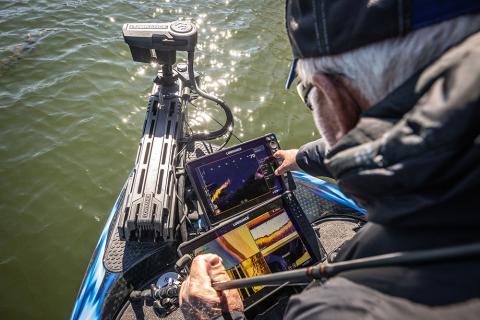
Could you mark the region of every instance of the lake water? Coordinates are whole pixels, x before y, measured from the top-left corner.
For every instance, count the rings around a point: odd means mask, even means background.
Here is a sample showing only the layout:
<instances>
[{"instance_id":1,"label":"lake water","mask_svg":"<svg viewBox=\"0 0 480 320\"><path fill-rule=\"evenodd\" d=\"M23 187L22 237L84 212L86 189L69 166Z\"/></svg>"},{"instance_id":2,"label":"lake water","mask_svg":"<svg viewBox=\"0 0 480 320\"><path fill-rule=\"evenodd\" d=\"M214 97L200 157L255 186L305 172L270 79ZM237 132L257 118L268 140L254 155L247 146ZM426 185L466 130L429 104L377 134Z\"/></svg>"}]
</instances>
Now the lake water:
<instances>
[{"instance_id":1,"label":"lake water","mask_svg":"<svg viewBox=\"0 0 480 320\"><path fill-rule=\"evenodd\" d=\"M118 1L67 0L63 1L0 1L0 220L0 313L2 319L68 319L87 265L111 207L133 164L155 67L132 62L128 47L124 44L121 31L122 24L128 22L166 22L180 18L193 20L199 28L196 69L205 74L204 83L207 91L216 93L232 107L235 117L235 133L241 139L246 140L271 132L276 133L283 148L292 148L318 138L310 113L301 103L294 90L286 91L284 85L291 57L287 37L284 31L283 1L273 0L209 1ZM193 130L219 127L206 116L192 116ZM206 113L221 120L221 112L206 104Z\"/></svg>"}]
</instances>

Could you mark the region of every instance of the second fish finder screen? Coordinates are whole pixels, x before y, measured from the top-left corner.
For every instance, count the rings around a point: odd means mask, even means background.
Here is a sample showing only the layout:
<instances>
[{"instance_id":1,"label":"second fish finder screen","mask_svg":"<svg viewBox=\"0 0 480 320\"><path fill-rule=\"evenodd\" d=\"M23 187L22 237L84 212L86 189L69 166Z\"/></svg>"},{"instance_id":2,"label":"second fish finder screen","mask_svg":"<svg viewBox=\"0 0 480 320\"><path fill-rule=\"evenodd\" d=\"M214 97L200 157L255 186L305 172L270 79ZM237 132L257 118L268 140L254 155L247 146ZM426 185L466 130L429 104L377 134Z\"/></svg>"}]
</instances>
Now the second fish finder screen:
<instances>
[{"instance_id":1,"label":"second fish finder screen","mask_svg":"<svg viewBox=\"0 0 480 320\"><path fill-rule=\"evenodd\" d=\"M302 241L293 223L284 208L276 205L276 203L271 203L265 208L260 208L255 212L233 221L217 230L214 235L198 240L197 246L193 251L194 255L213 253L220 256L228 274L231 279L239 279L299 268L311 264L312 259L306 247ZM248 288L239 289L240 295L246 307L270 291L262 286Z\"/></svg>"},{"instance_id":2,"label":"second fish finder screen","mask_svg":"<svg viewBox=\"0 0 480 320\"><path fill-rule=\"evenodd\" d=\"M283 192L284 190L281 178L274 175L276 164L271 152L263 144L250 149L235 151L235 149L231 151L232 154L220 160L206 164L198 168L204 189L210 204L211 213L209 217L212 222L217 222L254 205L258 204Z\"/></svg>"}]
</instances>

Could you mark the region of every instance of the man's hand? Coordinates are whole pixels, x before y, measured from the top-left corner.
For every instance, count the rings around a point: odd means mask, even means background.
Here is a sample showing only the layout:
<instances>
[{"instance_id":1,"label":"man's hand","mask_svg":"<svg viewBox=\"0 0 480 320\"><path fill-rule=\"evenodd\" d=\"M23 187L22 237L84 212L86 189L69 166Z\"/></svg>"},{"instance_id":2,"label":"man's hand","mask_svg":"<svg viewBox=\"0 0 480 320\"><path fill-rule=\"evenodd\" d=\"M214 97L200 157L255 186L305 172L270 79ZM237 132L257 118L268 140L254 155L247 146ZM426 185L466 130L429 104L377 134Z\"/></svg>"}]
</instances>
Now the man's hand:
<instances>
[{"instance_id":1,"label":"man's hand","mask_svg":"<svg viewBox=\"0 0 480 320\"><path fill-rule=\"evenodd\" d=\"M190 273L186 280L182 284L180 292L180 305L185 319L210 319L219 316L223 313L236 311L243 312L243 305L239 294L237 290L216 291L212 286L212 282L217 282L230 280L219 256L212 254L204 254L196 257L192 263Z\"/></svg>"},{"instance_id":2,"label":"man's hand","mask_svg":"<svg viewBox=\"0 0 480 320\"><path fill-rule=\"evenodd\" d=\"M300 168L296 162L296 157L298 150L299 149L291 149L289 150L280 150L276 152L273 156L281 161L281 165L275 170L275 175L280 175L288 171L297 170L301 169Z\"/></svg>"}]
</instances>

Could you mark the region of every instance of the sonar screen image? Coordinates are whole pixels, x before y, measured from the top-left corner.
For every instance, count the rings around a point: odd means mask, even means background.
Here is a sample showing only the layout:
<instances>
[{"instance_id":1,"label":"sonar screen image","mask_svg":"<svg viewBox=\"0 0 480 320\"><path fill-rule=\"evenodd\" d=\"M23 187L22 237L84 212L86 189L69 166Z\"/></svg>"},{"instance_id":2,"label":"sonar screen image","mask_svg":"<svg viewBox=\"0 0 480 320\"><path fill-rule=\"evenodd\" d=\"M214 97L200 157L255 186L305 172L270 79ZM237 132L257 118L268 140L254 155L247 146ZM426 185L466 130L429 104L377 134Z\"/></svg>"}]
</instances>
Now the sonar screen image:
<instances>
[{"instance_id":1,"label":"sonar screen image","mask_svg":"<svg viewBox=\"0 0 480 320\"><path fill-rule=\"evenodd\" d=\"M255 242L263 254L267 254L298 236L292 222L285 211L283 209L279 209L272 212L268 212L260 216L247 224L255 241Z\"/></svg>"},{"instance_id":2,"label":"sonar screen image","mask_svg":"<svg viewBox=\"0 0 480 320\"><path fill-rule=\"evenodd\" d=\"M247 259L240 264L232 268L226 270L231 279L236 279L257 276L266 274L271 273L268 265L260 252ZM264 288L263 286L255 286L255 287L239 289L240 295L243 301Z\"/></svg>"},{"instance_id":3,"label":"sonar screen image","mask_svg":"<svg viewBox=\"0 0 480 320\"><path fill-rule=\"evenodd\" d=\"M279 208L265 213L249 222L248 226L257 246L268 264L271 271L274 272L289 270L304 265L312 260L310 255L304 246L292 222L283 208Z\"/></svg>"},{"instance_id":4,"label":"sonar screen image","mask_svg":"<svg viewBox=\"0 0 480 320\"><path fill-rule=\"evenodd\" d=\"M215 253L220 256L226 269L229 269L239 264L259 252L254 240L247 226L243 225L235 229L196 249L194 253L196 255L204 253Z\"/></svg>"},{"instance_id":5,"label":"sonar screen image","mask_svg":"<svg viewBox=\"0 0 480 320\"><path fill-rule=\"evenodd\" d=\"M221 257L228 274L232 279L236 279L261 275L293 269L311 262L311 258L287 213L283 208L275 208L259 215L250 220L237 220L223 227L217 232L218 236L214 239L194 250L194 255L206 253L215 253ZM252 296L265 288L261 286L240 289L239 293L244 301L248 301Z\"/></svg>"},{"instance_id":6,"label":"sonar screen image","mask_svg":"<svg viewBox=\"0 0 480 320\"><path fill-rule=\"evenodd\" d=\"M229 210L244 205L246 205L263 196L271 194L275 195L283 190L281 179L274 176L275 164L275 160L268 152L264 146L252 149L248 149L221 160L207 164L199 168L199 171L203 181L205 191L210 202L215 216L219 216Z\"/></svg>"}]
</instances>

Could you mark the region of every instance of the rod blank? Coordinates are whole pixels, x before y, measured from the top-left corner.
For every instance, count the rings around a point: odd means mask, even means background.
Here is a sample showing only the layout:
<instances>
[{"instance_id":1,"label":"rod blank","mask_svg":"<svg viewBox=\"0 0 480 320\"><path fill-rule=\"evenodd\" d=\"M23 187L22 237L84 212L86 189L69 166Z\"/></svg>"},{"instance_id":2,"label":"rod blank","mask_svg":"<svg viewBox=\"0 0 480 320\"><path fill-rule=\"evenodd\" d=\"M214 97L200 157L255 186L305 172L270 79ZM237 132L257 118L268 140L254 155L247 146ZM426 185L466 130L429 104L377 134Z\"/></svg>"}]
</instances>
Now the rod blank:
<instances>
[{"instance_id":1,"label":"rod blank","mask_svg":"<svg viewBox=\"0 0 480 320\"><path fill-rule=\"evenodd\" d=\"M315 266L290 271L286 271L254 277L221 282L212 283L213 288L217 290L224 290L266 285L270 286L275 285L279 286L289 282L304 282L316 279L329 278L341 272L352 270L400 265L410 265L437 262L457 258L465 258L469 257L480 256L480 242L471 244L434 249L408 252L399 252L346 261L334 263L321 263Z\"/></svg>"}]
</instances>

